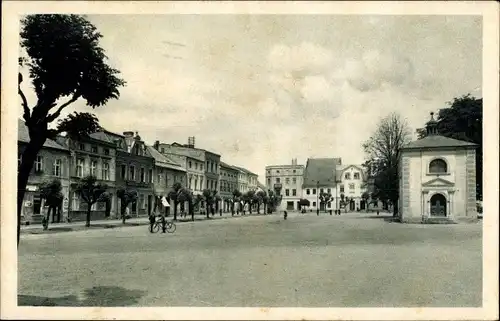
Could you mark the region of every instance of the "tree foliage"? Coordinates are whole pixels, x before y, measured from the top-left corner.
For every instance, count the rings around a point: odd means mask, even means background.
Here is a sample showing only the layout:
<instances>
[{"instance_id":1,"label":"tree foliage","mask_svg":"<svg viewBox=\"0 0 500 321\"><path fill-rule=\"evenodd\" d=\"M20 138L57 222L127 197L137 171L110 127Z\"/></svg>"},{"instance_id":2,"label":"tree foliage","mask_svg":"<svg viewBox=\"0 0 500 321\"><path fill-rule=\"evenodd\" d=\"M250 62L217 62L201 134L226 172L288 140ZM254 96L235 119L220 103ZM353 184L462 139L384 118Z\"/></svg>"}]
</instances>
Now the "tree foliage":
<instances>
[{"instance_id":1,"label":"tree foliage","mask_svg":"<svg viewBox=\"0 0 500 321\"><path fill-rule=\"evenodd\" d=\"M18 93L21 99L23 118L28 129L30 140L23 153L18 175L18 193L17 197L18 223L18 244L19 242L20 224L22 204L29 175L37 155L47 138L52 138L60 133L67 132L74 137L95 131L97 127L97 119L90 113L74 113L66 119L59 122L55 129L49 129L49 125L59 117L64 109L79 99L83 99L87 105L93 108L105 105L111 99L119 99L119 88L125 85L125 81L119 77L119 71L109 66L104 51L99 45L99 41L102 36L97 30L85 17L77 15L37 14L25 16L21 21L20 44L26 55L19 59L19 66L27 67L30 80L36 94L36 102L29 102L21 86L26 77L20 72L18 76Z\"/></svg>"},{"instance_id":2,"label":"tree foliage","mask_svg":"<svg viewBox=\"0 0 500 321\"><path fill-rule=\"evenodd\" d=\"M44 228L47 229L49 223L50 213L61 209L62 203L64 199L64 195L62 193L62 185L60 179L52 179L54 180L44 182L40 185L39 190L40 188L40 194L41 198L45 200L45 204L48 206L48 210L46 214L45 220L45 224Z\"/></svg>"},{"instance_id":3,"label":"tree foliage","mask_svg":"<svg viewBox=\"0 0 500 321\"><path fill-rule=\"evenodd\" d=\"M119 188L117 191L117 196L120 200L120 210L123 224L126 220L126 216L125 211L129 204L136 202L138 198L138 194L136 190L132 189L124 188Z\"/></svg>"},{"instance_id":4,"label":"tree foliage","mask_svg":"<svg viewBox=\"0 0 500 321\"><path fill-rule=\"evenodd\" d=\"M409 128L405 120L399 114L393 113L381 119L376 129L370 138L362 145L367 158L367 161L362 165L366 168L366 172L374 178L374 192L380 200L390 200L393 205L396 205L399 197L399 183L398 172L400 149L411 140ZM397 206L394 206L394 215L397 215Z\"/></svg>"},{"instance_id":5,"label":"tree foliage","mask_svg":"<svg viewBox=\"0 0 500 321\"><path fill-rule=\"evenodd\" d=\"M90 225L91 213L91 209L92 205L96 203L108 189L107 185L98 182L95 176L90 175L81 179L77 186L75 190L81 197L83 201L87 204L87 209L86 226L89 227Z\"/></svg>"},{"instance_id":6,"label":"tree foliage","mask_svg":"<svg viewBox=\"0 0 500 321\"><path fill-rule=\"evenodd\" d=\"M483 101L468 94L454 99L446 104L450 107L440 109L437 118L437 128L439 134L447 137L470 142L477 144L476 155L476 170L477 198L482 200L482 172L483 132L482 128L483 120ZM426 129L422 128L417 130L418 138L424 138L427 134Z\"/></svg>"}]
</instances>

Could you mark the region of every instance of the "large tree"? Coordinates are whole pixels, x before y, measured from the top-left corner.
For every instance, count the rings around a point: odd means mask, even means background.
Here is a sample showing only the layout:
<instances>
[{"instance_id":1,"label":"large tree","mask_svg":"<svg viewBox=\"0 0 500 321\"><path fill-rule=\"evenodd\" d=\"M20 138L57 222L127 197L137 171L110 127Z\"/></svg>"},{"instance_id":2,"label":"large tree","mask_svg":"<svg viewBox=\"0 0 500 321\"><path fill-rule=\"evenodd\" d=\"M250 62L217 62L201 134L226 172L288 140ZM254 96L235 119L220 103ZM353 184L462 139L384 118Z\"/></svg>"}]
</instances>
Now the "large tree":
<instances>
[{"instance_id":1,"label":"large tree","mask_svg":"<svg viewBox=\"0 0 500 321\"><path fill-rule=\"evenodd\" d=\"M399 196L399 190L398 167L400 148L411 140L410 131L406 122L399 114L392 113L381 119L371 137L362 145L367 158L367 160L364 165L369 173L374 177L374 188L378 198L382 200L390 201L393 205L394 215L397 215L397 203Z\"/></svg>"},{"instance_id":2,"label":"large tree","mask_svg":"<svg viewBox=\"0 0 500 321\"><path fill-rule=\"evenodd\" d=\"M173 185L172 189L168 194L169 199L171 200L171 204L173 205L174 213L174 221L178 220L177 219L177 211L180 197L182 199L181 192L183 188L181 183L176 181Z\"/></svg>"},{"instance_id":3,"label":"large tree","mask_svg":"<svg viewBox=\"0 0 500 321\"><path fill-rule=\"evenodd\" d=\"M18 220L17 241L19 245L21 210L30 171L37 155L47 138L54 138L58 133L67 132L75 136L84 135L96 130L98 126L97 119L89 113L76 113L58 123L55 129L50 129L49 125L57 119L65 108L80 99L84 100L88 106L93 108L105 105L109 100L119 98L119 88L126 84L119 76L119 71L107 65L105 52L99 45L99 41L102 36L97 30L85 17L76 15L37 14L24 17L21 22L20 45L27 55L19 61L21 66L27 66L30 80L36 95L36 102L29 102L22 89L23 73L19 73L18 90L23 110L23 117L29 132L30 140L23 153L18 176L18 189L17 202Z\"/></svg>"},{"instance_id":4,"label":"large tree","mask_svg":"<svg viewBox=\"0 0 500 321\"><path fill-rule=\"evenodd\" d=\"M91 213L91 209L92 205L102 200L102 196L104 195L108 188L106 184L99 183L95 176L90 175L81 179L78 184L75 190L81 197L83 201L87 204L86 227L90 227Z\"/></svg>"},{"instance_id":5,"label":"large tree","mask_svg":"<svg viewBox=\"0 0 500 321\"><path fill-rule=\"evenodd\" d=\"M456 139L463 140L477 144L476 155L476 180L477 188L476 195L478 199L482 199L482 172L483 164L482 160L483 144L482 126L483 120L483 100L474 97L469 94L454 99L447 103L450 107L440 109L437 118L438 123L437 128L439 134L447 137ZM427 133L425 127L417 130L419 138L425 137Z\"/></svg>"}]
</instances>

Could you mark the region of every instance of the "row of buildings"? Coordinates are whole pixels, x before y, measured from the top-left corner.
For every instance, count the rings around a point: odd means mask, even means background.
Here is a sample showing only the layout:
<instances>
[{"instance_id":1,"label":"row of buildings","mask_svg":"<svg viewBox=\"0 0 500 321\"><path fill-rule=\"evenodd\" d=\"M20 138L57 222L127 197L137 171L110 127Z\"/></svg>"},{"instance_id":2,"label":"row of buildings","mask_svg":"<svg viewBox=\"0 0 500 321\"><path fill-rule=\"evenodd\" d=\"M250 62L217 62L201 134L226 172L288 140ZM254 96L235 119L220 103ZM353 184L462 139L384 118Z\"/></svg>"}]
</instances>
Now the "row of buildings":
<instances>
[{"instance_id":1,"label":"row of buildings","mask_svg":"<svg viewBox=\"0 0 500 321\"><path fill-rule=\"evenodd\" d=\"M348 210L365 209L367 205L362 196L367 189L367 178L365 173L360 165L343 165L340 158L308 158L305 166L297 163L297 159L293 159L291 164L266 166L266 188L277 191L282 197L282 201L281 205L282 209L291 210L297 210L301 209L300 200L307 199L309 203L308 209L333 210L339 209L343 200L349 200L347 206ZM322 195L329 194L328 202L322 202Z\"/></svg>"},{"instance_id":2,"label":"row of buildings","mask_svg":"<svg viewBox=\"0 0 500 321\"><path fill-rule=\"evenodd\" d=\"M24 222L39 223L46 208L39 189L41 183L57 179L61 181L64 198L61 214L57 220L84 220L87 206L75 191L78 182L87 175L94 175L100 183L106 183L111 201L107 212L105 202L97 202L92 208L92 218L120 217L120 199L115 195L118 189L129 189L137 191L138 200L130 205L129 214L133 217L149 215L154 209L156 202L164 196L167 198L175 183L179 183L185 188L191 190L194 195L202 195L204 189L217 191L222 200L215 207L229 212L233 191L237 189L242 193L259 188L258 175L246 169L222 162L219 154L195 147L195 137L190 137L187 144L172 143L168 144L157 141L151 146L146 144L137 132L127 131L122 134L115 133L102 129L84 138L74 140L66 136L58 136L55 140L48 139L38 154L27 185L22 210L22 218ZM23 120L18 120L18 159L19 165L25 147L29 141L28 130Z\"/></svg>"}]
</instances>

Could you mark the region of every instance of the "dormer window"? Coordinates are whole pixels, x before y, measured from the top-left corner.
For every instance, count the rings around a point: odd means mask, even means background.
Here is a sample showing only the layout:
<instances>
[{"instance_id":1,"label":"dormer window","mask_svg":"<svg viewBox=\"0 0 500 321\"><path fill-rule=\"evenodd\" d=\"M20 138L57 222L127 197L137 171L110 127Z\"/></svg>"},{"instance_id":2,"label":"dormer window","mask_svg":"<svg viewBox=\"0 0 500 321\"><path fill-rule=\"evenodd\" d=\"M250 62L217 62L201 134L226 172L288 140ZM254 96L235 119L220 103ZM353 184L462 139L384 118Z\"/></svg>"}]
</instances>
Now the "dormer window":
<instances>
[{"instance_id":1,"label":"dormer window","mask_svg":"<svg viewBox=\"0 0 500 321\"><path fill-rule=\"evenodd\" d=\"M429 164L429 173L434 174L440 174L447 173L447 163L442 159L433 159Z\"/></svg>"}]
</instances>

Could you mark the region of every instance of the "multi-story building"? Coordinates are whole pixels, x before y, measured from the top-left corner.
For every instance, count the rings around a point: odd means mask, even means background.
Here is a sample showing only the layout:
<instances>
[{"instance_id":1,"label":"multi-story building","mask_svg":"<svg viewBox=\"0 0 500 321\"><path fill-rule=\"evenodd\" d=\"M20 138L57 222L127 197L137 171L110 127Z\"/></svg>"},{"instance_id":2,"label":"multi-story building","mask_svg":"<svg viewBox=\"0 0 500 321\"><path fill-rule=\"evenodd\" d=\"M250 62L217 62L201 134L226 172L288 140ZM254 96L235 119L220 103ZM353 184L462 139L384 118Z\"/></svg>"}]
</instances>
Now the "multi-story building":
<instances>
[{"instance_id":1,"label":"multi-story building","mask_svg":"<svg viewBox=\"0 0 500 321\"><path fill-rule=\"evenodd\" d=\"M220 155L204 150L206 163L205 170L206 184L205 188L214 191L219 191L219 185L220 163Z\"/></svg>"},{"instance_id":2,"label":"multi-story building","mask_svg":"<svg viewBox=\"0 0 500 321\"><path fill-rule=\"evenodd\" d=\"M87 208L88 204L82 199L76 189L82 178L91 175L96 177L98 183L107 185L107 193L111 196L109 214L111 216L116 215L117 207L112 205L116 202L116 188L115 179L116 157L116 145L100 132L96 132L84 137L77 139L73 139L68 136L57 136L58 143L69 149L71 153L70 162L70 171L69 212L68 217L73 221L82 221L86 219ZM92 220L104 219L108 213L106 210L106 202L98 202L92 205L91 212L91 216Z\"/></svg>"},{"instance_id":3,"label":"multi-story building","mask_svg":"<svg viewBox=\"0 0 500 321\"><path fill-rule=\"evenodd\" d=\"M279 191L282 196L282 200L281 207L285 208L288 210L299 210L299 202L302 197L302 190L304 170L304 165L297 164L297 159L292 159L291 164L285 165L276 165L266 166L266 187L268 190Z\"/></svg>"},{"instance_id":4,"label":"multi-story building","mask_svg":"<svg viewBox=\"0 0 500 321\"><path fill-rule=\"evenodd\" d=\"M238 170L237 181L238 190L242 193L245 193L249 191L256 191L258 186L258 175L242 167L234 166L233 167Z\"/></svg>"},{"instance_id":5,"label":"multi-story building","mask_svg":"<svg viewBox=\"0 0 500 321\"><path fill-rule=\"evenodd\" d=\"M309 158L306 164L302 189L302 197L310 201L310 209L317 210L317 209L324 210L332 210L336 209L336 186L337 188L336 170L337 166L341 165L341 158ZM326 204L322 203L320 197L323 193L327 193L332 196L331 200Z\"/></svg>"},{"instance_id":6,"label":"multi-story building","mask_svg":"<svg viewBox=\"0 0 500 321\"><path fill-rule=\"evenodd\" d=\"M173 189L173 184L176 182L187 182L186 169L178 163L171 159L167 156L162 154L152 146L146 146L148 154L154 158L153 185L153 190L155 197L155 203L158 208L162 197L168 199L168 195Z\"/></svg>"},{"instance_id":7,"label":"multi-story building","mask_svg":"<svg viewBox=\"0 0 500 321\"><path fill-rule=\"evenodd\" d=\"M335 196L339 200L343 195L349 199L347 208L352 211L356 209L365 209L367 204L365 202L362 198L362 194L367 190L367 178L361 166L362 165L340 165L336 167L337 185Z\"/></svg>"},{"instance_id":8,"label":"multi-story building","mask_svg":"<svg viewBox=\"0 0 500 321\"><path fill-rule=\"evenodd\" d=\"M222 202L221 206L225 212L231 211L233 193L238 187L238 178L239 170L232 166L221 161L220 164L220 189L219 194L222 198Z\"/></svg>"},{"instance_id":9,"label":"multi-story building","mask_svg":"<svg viewBox=\"0 0 500 321\"><path fill-rule=\"evenodd\" d=\"M98 135L102 138L114 143L117 149L116 156L116 190L121 189L128 189L135 190L138 195L137 201L129 205L129 214L133 217L146 216L150 214L154 208L154 190L153 186L154 168L154 159L147 151L146 145L137 132L129 131L123 132L123 136L103 129L93 135ZM115 215L121 217L120 208L121 210L121 200L116 197L113 199L116 210Z\"/></svg>"},{"instance_id":10,"label":"multi-story building","mask_svg":"<svg viewBox=\"0 0 500 321\"><path fill-rule=\"evenodd\" d=\"M53 140L47 139L42 148L36 157L34 165L31 170L23 201L23 205L21 209L21 222L27 224L40 223L42 220L42 215L46 215L46 210L44 202L40 195L40 184L56 179L60 180L62 187L62 193L64 197L62 211L63 212L56 216L56 221L63 221L67 219L68 211L70 156L69 149ZM22 159L22 155L27 144L30 140L28 129L23 120L18 120L18 167Z\"/></svg>"},{"instance_id":11,"label":"multi-story building","mask_svg":"<svg viewBox=\"0 0 500 321\"><path fill-rule=\"evenodd\" d=\"M161 144L157 140L154 145L154 148L169 159L178 164L185 170L186 182L182 185L192 191L194 195L201 195L205 187L205 160L204 155L201 151L176 148L177 143L174 147L167 144ZM172 184L178 181L178 177L175 181L170 181Z\"/></svg>"}]
</instances>

